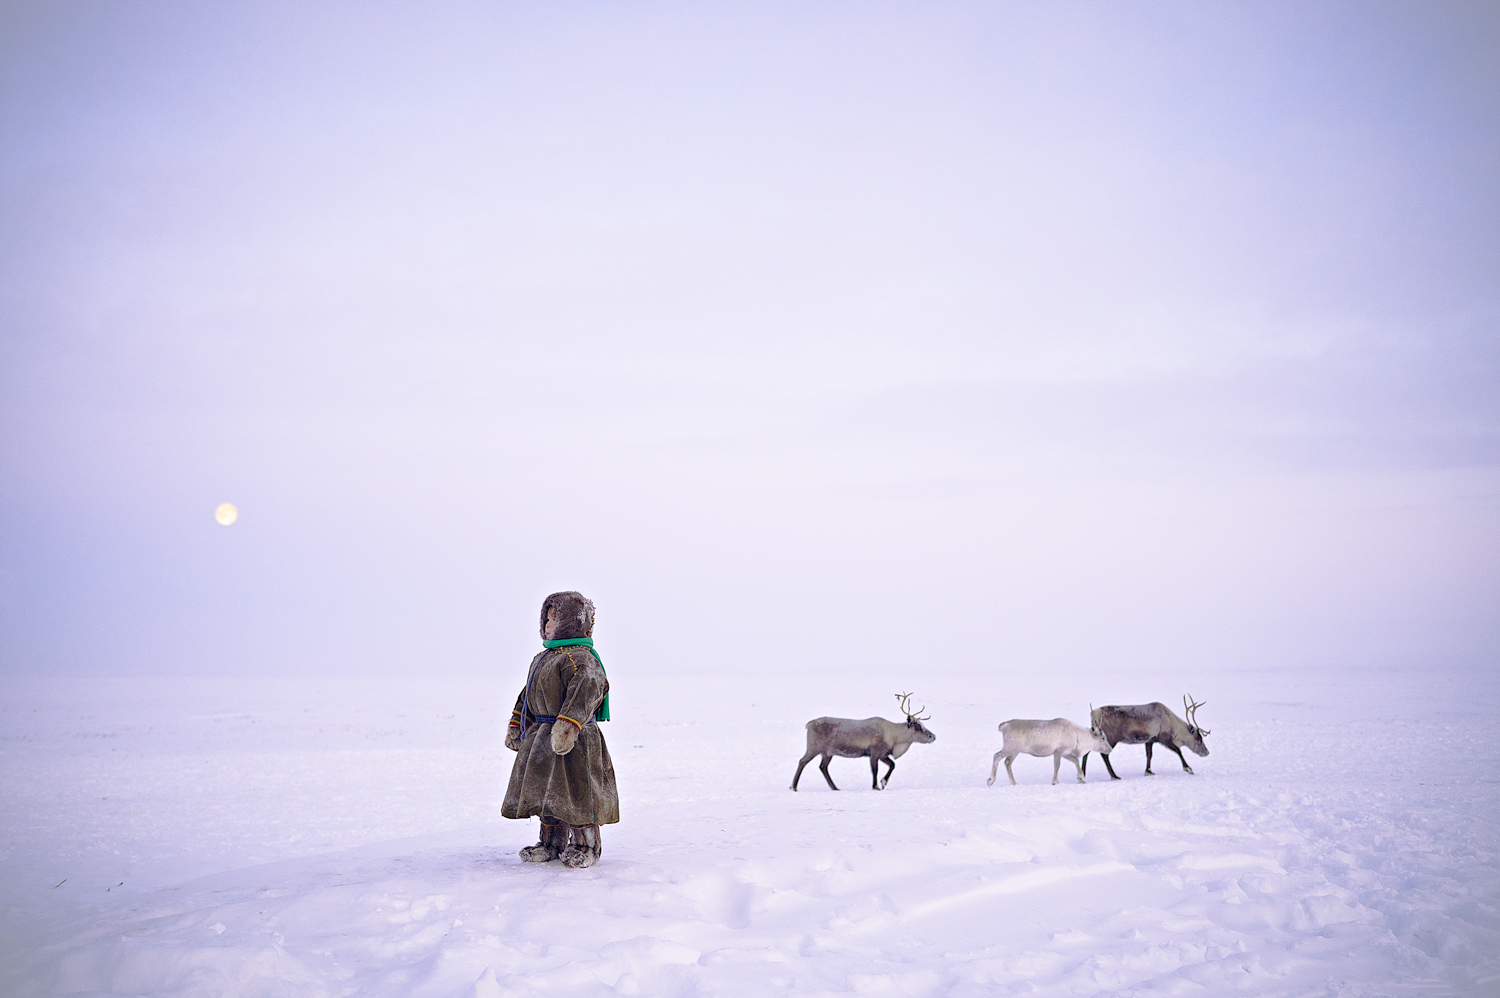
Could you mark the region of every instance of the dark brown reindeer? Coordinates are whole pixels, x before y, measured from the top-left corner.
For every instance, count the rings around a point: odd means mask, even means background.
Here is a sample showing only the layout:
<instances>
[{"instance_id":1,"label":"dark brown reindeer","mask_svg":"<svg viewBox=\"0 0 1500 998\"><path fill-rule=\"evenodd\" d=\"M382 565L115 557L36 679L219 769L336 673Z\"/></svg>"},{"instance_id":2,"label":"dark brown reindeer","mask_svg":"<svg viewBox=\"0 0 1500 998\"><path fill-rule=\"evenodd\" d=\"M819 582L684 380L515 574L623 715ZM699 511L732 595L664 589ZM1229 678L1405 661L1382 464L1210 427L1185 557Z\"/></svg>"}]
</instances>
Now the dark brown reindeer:
<instances>
[{"instance_id":1,"label":"dark brown reindeer","mask_svg":"<svg viewBox=\"0 0 1500 998\"><path fill-rule=\"evenodd\" d=\"M872 789L884 789L894 769L894 760L904 754L913 742L932 743L936 736L922 725L927 716L909 709L910 693L898 694L897 698L906 717L904 724L876 717L859 720L829 717L821 717L807 722L807 749L797 768L791 787L795 792L802 770L812 758L821 754L820 770L832 790L838 790L827 770L833 756L852 758L869 757L872 774ZM888 767L884 779L878 777L878 765L883 760Z\"/></svg>"},{"instance_id":2,"label":"dark brown reindeer","mask_svg":"<svg viewBox=\"0 0 1500 998\"><path fill-rule=\"evenodd\" d=\"M1202 703L1192 702L1190 695L1184 697L1186 721L1178 717L1160 701L1142 705L1110 705L1091 711L1092 726L1102 732L1112 749L1119 744L1144 744L1146 751L1146 775L1154 775L1151 770L1152 746L1159 743L1177 754L1187 774L1194 774L1181 751L1182 746L1188 748L1200 756L1210 755L1203 739L1211 732L1198 726L1195 715ZM1119 779L1111 765L1109 751L1099 752L1112 779ZM1086 775L1087 758L1085 753L1080 772Z\"/></svg>"}]
</instances>

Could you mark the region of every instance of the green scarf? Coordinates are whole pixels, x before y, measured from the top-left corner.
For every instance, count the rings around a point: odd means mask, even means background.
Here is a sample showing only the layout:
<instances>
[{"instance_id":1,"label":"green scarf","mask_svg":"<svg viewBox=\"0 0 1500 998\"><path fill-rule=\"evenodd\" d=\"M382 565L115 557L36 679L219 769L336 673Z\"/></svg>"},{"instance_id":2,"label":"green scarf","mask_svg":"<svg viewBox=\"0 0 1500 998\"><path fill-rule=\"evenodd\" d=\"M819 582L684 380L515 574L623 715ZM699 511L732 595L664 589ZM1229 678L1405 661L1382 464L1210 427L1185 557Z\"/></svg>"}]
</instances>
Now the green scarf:
<instances>
[{"instance_id":1,"label":"green scarf","mask_svg":"<svg viewBox=\"0 0 1500 998\"><path fill-rule=\"evenodd\" d=\"M583 646L587 648L600 664L601 671L605 671L603 665L602 658L594 647L592 638L574 638L572 639L564 639L544 640L543 644L546 649L571 646ZM595 715L595 721L610 721L609 700L607 692Z\"/></svg>"}]
</instances>

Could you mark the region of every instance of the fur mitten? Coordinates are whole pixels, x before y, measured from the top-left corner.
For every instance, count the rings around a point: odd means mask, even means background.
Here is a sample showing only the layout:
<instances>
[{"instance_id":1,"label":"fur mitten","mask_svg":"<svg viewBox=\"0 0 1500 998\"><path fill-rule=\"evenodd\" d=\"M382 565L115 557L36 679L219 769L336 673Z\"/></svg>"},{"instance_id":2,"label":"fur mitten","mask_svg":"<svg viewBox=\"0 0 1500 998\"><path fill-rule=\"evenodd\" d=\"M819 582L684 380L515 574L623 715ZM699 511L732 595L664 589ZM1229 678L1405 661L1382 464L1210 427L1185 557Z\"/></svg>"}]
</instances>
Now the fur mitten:
<instances>
[{"instance_id":1,"label":"fur mitten","mask_svg":"<svg viewBox=\"0 0 1500 998\"><path fill-rule=\"evenodd\" d=\"M555 753L559 755L567 755L575 745L580 729L578 725L560 717L553 726L551 738L551 744Z\"/></svg>"},{"instance_id":2,"label":"fur mitten","mask_svg":"<svg viewBox=\"0 0 1500 998\"><path fill-rule=\"evenodd\" d=\"M507 726L504 742L505 747L513 751L518 751L521 745L521 726L515 722Z\"/></svg>"}]
</instances>

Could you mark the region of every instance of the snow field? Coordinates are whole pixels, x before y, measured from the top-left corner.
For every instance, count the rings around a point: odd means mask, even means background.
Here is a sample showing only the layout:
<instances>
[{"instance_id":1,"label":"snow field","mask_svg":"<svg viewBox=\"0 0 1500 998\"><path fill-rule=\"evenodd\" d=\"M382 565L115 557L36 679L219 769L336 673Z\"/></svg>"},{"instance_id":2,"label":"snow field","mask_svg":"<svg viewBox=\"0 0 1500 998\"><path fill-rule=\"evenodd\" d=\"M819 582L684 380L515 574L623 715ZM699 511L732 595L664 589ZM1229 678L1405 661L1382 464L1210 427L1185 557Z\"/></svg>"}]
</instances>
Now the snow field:
<instances>
[{"instance_id":1,"label":"snow field","mask_svg":"<svg viewBox=\"0 0 1500 998\"><path fill-rule=\"evenodd\" d=\"M865 760L834 761L835 795L810 763L797 794L786 789L802 749L801 721L821 713L894 714L870 696L867 711L831 709L854 698L838 682L799 682L776 707L747 702L734 683L674 677L619 679L607 736L620 778L624 821L605 829L604 860L588 871L519 863L515 850L535 839L535 824L495 817L511 755L498 745L510 683L475 688L368 686L357 694L299 686L191 689L174 698L103 688L94 695L12 687L0 734L4 832L1 990L6 994L257 995L1178 994L1500 994L1500 748L1489 733L1497 689L1487 677L1436 677L1412 671L1352 686L1344 675L1297 676L1294 700L1283 677L1227 676L1199 690L1211 753L1185 775L1172 753L1156 753L1156 777L1144 778L1141 748L1116 749L1117 783L1091 758L1090 782L1050 784L1051 758L1017 758L1018 786L984 787L1002 719L1087 714L1059 695L1063 680L1037 679L1013 692L1014 712L970 701L972 688L928 685L935 741L902 756L887 791L871 792ZM1171 678L1146 679L1171 704Z\"/></svg>"}]
</instances>

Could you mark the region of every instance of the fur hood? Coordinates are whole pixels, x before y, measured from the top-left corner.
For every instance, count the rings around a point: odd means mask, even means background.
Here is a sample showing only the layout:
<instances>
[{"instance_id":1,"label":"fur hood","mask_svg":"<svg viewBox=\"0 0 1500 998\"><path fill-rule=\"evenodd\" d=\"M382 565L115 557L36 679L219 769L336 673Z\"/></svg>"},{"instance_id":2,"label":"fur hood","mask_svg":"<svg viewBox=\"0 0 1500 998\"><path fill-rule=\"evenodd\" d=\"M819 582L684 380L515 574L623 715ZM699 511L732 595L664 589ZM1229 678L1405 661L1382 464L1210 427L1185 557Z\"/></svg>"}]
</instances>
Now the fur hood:
<instances>
[{"instance_id":1,"label":"fur hood","mask_svg":"<svg viewBox=\"0 0 1500 998\"><path fill-rule=\"evenodd\" d=\"M548 595L541 606L539 630L544 639L549 609L556 609L559 620L559 627L555 637L559 639L590 638L594 620L595 605L588 599L575 591L565 591Z\"/></svg>"}]
</instances>

